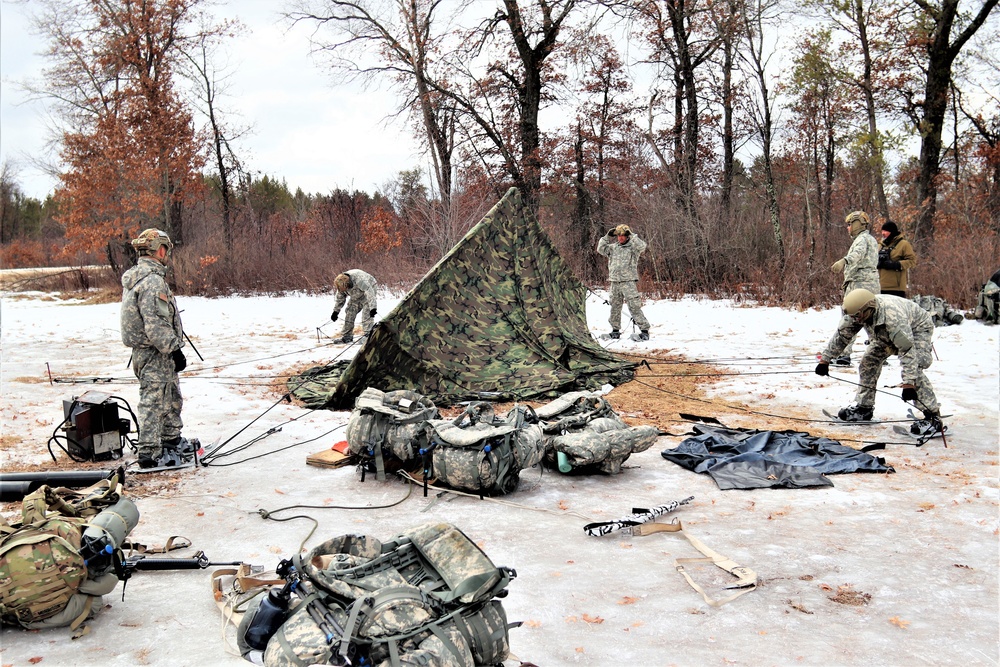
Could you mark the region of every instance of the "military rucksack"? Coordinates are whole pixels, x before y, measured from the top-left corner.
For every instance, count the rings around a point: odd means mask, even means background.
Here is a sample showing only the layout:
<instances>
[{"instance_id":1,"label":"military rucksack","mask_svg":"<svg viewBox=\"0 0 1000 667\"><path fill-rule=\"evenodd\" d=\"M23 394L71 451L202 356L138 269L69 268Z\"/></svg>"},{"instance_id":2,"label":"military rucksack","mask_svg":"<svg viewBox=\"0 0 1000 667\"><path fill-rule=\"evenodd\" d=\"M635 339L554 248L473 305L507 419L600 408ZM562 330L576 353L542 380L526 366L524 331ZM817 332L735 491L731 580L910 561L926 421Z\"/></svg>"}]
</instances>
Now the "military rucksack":
<instances>
[{"instance_id":1,"label":"military rucksack","mask_svg":"<svg viewBox=\"0 0 1000 667\"><path fill-rule=\"evenodd\" d=\"M42 486L23 499L21 520L11 525L0 517L0 622L30 629L67 626L74 630L89 616L94 602L114 588L118 580L112 572L93 574L88 568L80 547L83 533L91 520L104 509L119 501L122 488L118 476L114 476L82 491Z\"/></svg>"},{"instance_id":2,"label":"military rucksack","mask_svg":"<svg viewBox=\"0 0 1000 667\"><path fill-rule=\"evenodd\" d=\"M659 435L656 427L645 425L630 427L614 410L608 401L597 394L586 392L573 392L557 398L535 410L541 422L547 461L565 471L615 473L620 472L622 464L634 453L642 452L649 448Z\"/></svg>"},{"instance_id":3,"label":"military rucksack","mask_svg":"<svg viewBox=\"0 0 1000 667\"><path fill-rule=\"evenodd\" d=\"M405 665L465 667L501 664L509 654L508 624L499 597L506 596L506 586L517 574L509 568L497 567L463 532L448 523L431 523L414 528L385 543L371 536L345 535L327 541L303 556L294 557L290 568L297 578L298 596L294 599L286 619L267 641L262 655L265 667L297 667L315 664L358 664L386 667ZM243 637L254 618L259 604L250 606L237 634Z\"/></svg>"},{"instance_id":4,"label":"military rucksack","mask_svg":"<svg viewBox=\"0 0 1000 667\"><path fill-rule=\"evenodd\" d=\"M492 405L484 402L474 402L463 413L453 420L429 420L427 436L430 460L424 462L424 474L456 489L471 491L484 495L509 493L516 488L521 470L537 465L544 454L541 431L533 410L528 406L515 406L503 417L496 417Z\"/></svg>"},{"instance_id":5,"label":"military rucksack","mask_svg":"<svg viewBox=\"0 0 1000 667\"><path fill-rule=\"evenodd\" d=\"M989 324L995 324L1000 323L1000 287L992 281L987 281L979 293L977 300L977 305L974 312L976 318L980 319Z\"/></svg>"},{"instance_id":6,"label":"military rucksack","mask_svg":"<svg viewBox=\"0 0 1000 667\"><path fill-rule=\"evenodd\" d=\"M425 421L439 417L439 412L431 400L413 391L402 390L383 392L374 388L367 388L359 395L347 426L346 437L351 452L360 458L363 471L373 467L379 480L385 479L386 465L392 461L405 462L415 459L420 449L426 446L425 433Z\"/></svg>"}]
</instances>

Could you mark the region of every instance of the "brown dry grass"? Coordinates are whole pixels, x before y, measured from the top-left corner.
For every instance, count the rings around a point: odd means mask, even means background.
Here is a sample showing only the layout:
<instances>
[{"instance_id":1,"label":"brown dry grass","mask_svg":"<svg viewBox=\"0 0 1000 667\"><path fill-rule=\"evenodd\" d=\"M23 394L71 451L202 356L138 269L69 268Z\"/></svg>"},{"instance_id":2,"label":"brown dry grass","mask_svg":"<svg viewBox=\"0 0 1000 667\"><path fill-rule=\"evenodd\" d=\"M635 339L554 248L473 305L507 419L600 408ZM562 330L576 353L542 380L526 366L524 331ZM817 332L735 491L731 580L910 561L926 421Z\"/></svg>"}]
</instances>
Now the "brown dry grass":
<instances>
[{"instance_id":1,"label":"brown dry grass","mask_svg":"<svg viewBox=\"0 0 1000 667\"><path fill-rule=\"evenodd\" d=\"M709 391L734 371L709 364L689 362L685 357L660 350L653 350L646 354L618 353L622 358L640 363L644 360L650 363L638 366L634 380L613 389L606 397L619 414L631 425L649 424L665 432L677 432L677 425L691 422L680 417L681 413L717 418L725 425L776 431L789 430L802 431L836 440L847 446L859 448L863 443L857 439L857 430L805 421L819 418L811 408L807 410L785 405L780 408L781 415L770 414L766 404L750 404L740 401L709 396ZM313 367L315 363L307 363L283 369L284 375L274 379L267 388L268 395L276 399L288 392L285 378ZM443 418L455 418L464 410L463 406L441 407ZM514 402L494 404L495 414L502 414L510 409ZM527 401L534 408L546 401Z\"/></svg>"}]
</instances>

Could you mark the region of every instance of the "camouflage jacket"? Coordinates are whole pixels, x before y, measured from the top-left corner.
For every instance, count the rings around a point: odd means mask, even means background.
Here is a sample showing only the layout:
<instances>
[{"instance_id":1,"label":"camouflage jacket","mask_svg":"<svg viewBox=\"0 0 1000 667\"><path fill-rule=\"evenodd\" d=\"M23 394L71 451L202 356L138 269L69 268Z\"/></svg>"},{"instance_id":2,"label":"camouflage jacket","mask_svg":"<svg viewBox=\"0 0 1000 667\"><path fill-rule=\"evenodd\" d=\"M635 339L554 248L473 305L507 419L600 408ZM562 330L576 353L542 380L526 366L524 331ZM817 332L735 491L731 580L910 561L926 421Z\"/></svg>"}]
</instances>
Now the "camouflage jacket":
<instances>
[{"instance_id":1,"label":"camouflage jacket","mask_svg":"<svg viewBox=\"0 0 1000 667\"><path fill-rule=\"evenodd\" d=\"M376 307L376 289L377 283L375 278L371 275L359 269L353 269L345 272L350 278L352 285L347 291L342 293L338 291L335 302L334 311L339 312L343 307L346 302L348 297L359 302L366 298L370 308Z\"/></svg>"},{"instance_id":2,"label":"camouflage jacket","mask_svg":"<svg viewBox=\"0 0 1000 667\"><path fill-rule=\"evenodd\" d=\"M863 325L846 316L842 319L839 327L821 354L821 361L827 362L841 355L847 344L862 328L866 329L873 345L877 343L887 347L898 355L901 363L901 374L904 383L914 383L919 372L917 353L914 343L921 340L929 342L933 334L934 325L930 314L913 301L890 295L877 295L875 299L875 311L869 322Z\"/></svg>"},{"instance_id":3,"label":"camouflage jacket","mask_svg":"<svg viewBox=\"0 0 1000 667\"><path fill-rule=\"evenodd\" d=\"M130 348L151 347L166 355L183 347L183 332L181 320L174 298L165 279L166 267L151 257L141 257L136 265L124 273L121 280L123 291L120 317L122 342Z\"/></svg>"},{"instance_id":4,"label":"camouflage jacket","mask_svg":"<svg viewBox=\"0 0 1000 667\"><path fill-rule=\"evenodd\" d=\"M861 288L868 289L876 294L880 291L879 284L879 274L877 269L878 259L878 242L866 229L855 236L845 259L844 275L843 279L845 284L852 283L852 289Z\"/></svg>"},{"instance_id":5,"label":"camouflage jacket","mask_svg":"<svg viewBox=\"0 0 1000 667\"><path fill-rule=\"evenodd\" d=\"M615 237L609 236L602 236L598 244L597 252L609 259L609 280L613 282L632 281L638 281L639 277L637 268L640 254L647 248L647 243L637 235L633 233L624 245L618 243Z\"/></svg>"}]
</instances>

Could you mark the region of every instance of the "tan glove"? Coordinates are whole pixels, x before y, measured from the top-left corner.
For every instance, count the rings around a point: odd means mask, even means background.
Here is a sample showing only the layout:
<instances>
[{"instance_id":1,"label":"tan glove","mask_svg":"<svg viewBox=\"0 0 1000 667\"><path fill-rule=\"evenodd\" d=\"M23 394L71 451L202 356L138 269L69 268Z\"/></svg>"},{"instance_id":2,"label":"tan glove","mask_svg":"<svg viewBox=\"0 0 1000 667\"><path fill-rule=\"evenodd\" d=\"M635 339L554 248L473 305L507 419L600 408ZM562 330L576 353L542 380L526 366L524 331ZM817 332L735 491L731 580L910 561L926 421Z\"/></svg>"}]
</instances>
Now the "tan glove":
<instances>
[{"instance_id":1,"label":"tan glove","mask_svg":"<svg viewBox=\"0 0 1000 667\"><path fill-rule=\"evenodd\" d=\"M843 258L833 263L830 268L831 272L838 273L842 272L846 264L845 258L844 260Z\"/></svg>"}]
</instances>

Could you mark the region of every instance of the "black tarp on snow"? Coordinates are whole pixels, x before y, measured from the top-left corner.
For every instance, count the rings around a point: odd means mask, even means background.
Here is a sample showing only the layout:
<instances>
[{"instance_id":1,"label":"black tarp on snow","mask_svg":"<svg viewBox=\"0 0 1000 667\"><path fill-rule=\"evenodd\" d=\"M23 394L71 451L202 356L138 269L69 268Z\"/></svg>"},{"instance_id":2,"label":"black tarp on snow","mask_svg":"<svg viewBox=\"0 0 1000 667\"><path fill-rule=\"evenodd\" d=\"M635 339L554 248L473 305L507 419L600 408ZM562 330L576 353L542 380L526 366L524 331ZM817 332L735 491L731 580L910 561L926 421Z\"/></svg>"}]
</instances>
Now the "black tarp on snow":
<instances>
[{"instance_id":1,"label":"black tarp on snow","mask_svg":"<svg viewBox=\"0 0 1000 667\"><path fill-rule=\"evenodd\" d=\"M858 472L895 472L883 460L843 445L833 440L793 431L765 431L697 425L693 429L697 435L683 440L676 448L664 450L661 454L664 458L692 471L709 474L722 490L762 488L800 488L814 486L834 486L825 475Z\"/></svg>"}]
</instances>

